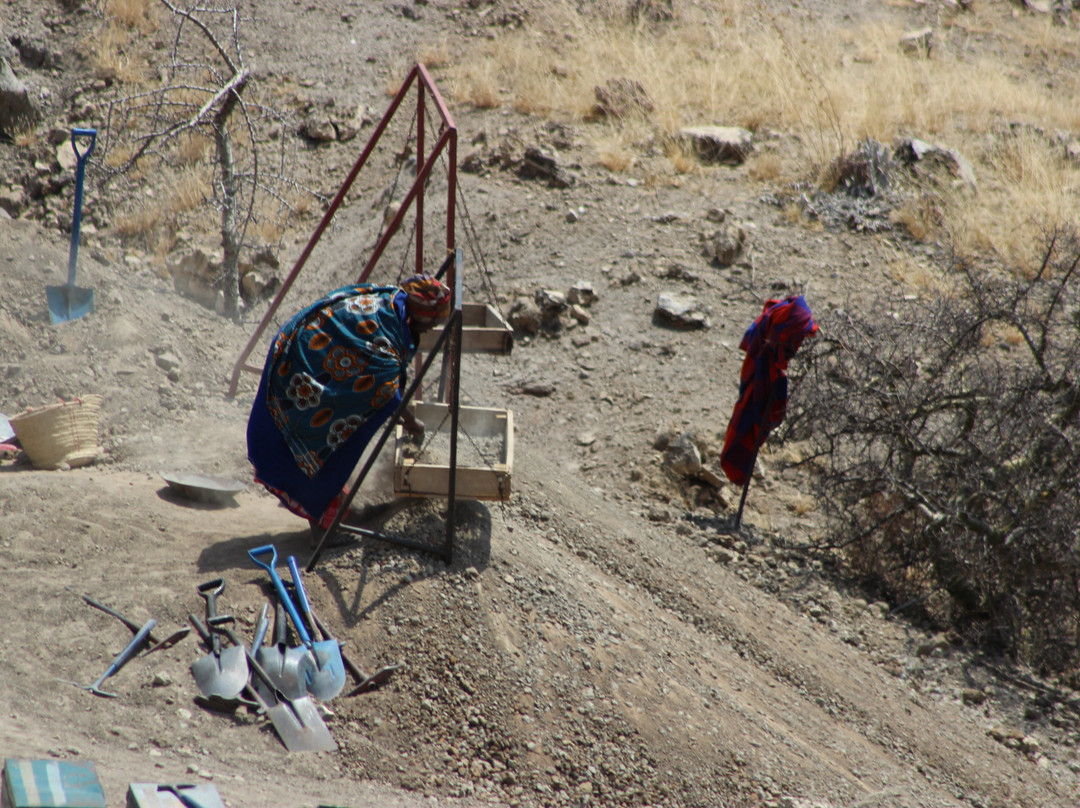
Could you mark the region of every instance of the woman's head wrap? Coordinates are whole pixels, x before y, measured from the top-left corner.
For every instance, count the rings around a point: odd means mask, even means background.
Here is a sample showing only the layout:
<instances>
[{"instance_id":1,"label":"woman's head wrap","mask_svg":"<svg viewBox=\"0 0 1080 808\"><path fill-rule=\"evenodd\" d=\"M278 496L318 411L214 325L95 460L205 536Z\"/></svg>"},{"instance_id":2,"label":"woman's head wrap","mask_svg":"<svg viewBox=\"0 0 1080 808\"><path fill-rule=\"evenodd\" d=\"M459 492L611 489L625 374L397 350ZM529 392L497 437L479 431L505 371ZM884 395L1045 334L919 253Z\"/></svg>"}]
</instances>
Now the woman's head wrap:
<instances>
[{"instance_id":1,"label":"woman's head wrap","mask_svg":"<svg viewBox=\"0 0 1080 808\"><path fill-rule=\"evenodd\" d=\"M451 309L451 293L450 288L429 274L417 274L408 278L401 284L401 288L407 295L406 303L409 311L414 318L431 321L443 319L449 316Z\"/></svg>"}]
</instances>

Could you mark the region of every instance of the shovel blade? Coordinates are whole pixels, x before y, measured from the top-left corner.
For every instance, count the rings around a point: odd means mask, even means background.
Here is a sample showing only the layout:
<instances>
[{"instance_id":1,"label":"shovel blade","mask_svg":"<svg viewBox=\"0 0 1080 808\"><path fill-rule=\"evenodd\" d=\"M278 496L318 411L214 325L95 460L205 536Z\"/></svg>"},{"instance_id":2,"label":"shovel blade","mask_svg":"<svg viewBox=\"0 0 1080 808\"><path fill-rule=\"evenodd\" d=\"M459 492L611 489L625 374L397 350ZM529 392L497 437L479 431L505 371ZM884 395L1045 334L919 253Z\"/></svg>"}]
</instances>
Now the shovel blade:
<instances>
[{"instance_id":1,"label":"shovel blade","mask_svg":"<svg viewBox=\"0 0 1080 808\"><path fill-rule=\"evenodd\" d=\"M337 696L343 689L346 683L346 675L339 645L336 640L328 640L313 643L312 649L316 664L309 674L308 681L308 691L314 696L322 701L327 701Z\"/></svg>"},{"instance_id":2,"label":"shovel blade","mask_svg":"<svg viewBox=\"0 0 1080 808\"><path fill-rule=\"evenodd\" d=\"M337 746L328 728L311 699L306 697L282 701L267 707L267 713L283 743L290 752L311 751L335 751Z\"/></svg>"},{"instance_id":3,"label":"shovel blade","mask_svg":"<svg viewBox=\"0 0 1080 808\"><path fill-rule=\"evenodd\" d=\"M86 316L94 311L94 293L93 289L64 285L62 286L47 286L46 293L52 324L57 324Z\"/></svg>"},{"instance_id":4,"label":"shovel blade","mask_svg":"<svg viewBox=\"0 0 1080 808\"><path fill-rule=\"evenodd\" d=\"M219 698L225 700L237 699L249 680L249 673L245 651L242 647L232 646L221 652L220 657L210 654L192 663L191 671L201 693L208 698Z\"/></svg>"},{"instance_id":5,"label":"shovel blade","mask_svg":"<svg viewBox=\"0 0 1080 808\"><path fill-rule=\"evenodd\" d=\"M310 656L305 649L280 646L261 646L256 653L256 659L264 669L273 686L288 698L300 698L307 695L309 676L314 667ZM264 683L256 681L255 686L268 701L272 701Z\"/></svg>"}]
</instances>

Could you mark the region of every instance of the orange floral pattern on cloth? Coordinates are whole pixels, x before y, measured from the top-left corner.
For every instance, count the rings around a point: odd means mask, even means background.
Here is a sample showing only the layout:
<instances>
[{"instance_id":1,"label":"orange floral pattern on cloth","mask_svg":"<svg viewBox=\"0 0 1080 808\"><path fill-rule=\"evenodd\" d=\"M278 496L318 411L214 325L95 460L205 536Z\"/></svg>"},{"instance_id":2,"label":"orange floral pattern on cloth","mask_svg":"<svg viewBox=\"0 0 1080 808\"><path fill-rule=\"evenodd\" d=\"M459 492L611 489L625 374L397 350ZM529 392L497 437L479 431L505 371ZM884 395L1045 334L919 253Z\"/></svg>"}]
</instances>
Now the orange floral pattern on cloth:
<instances>
[{"instance_id":1,"label":"orange floral pattern on cloth","mask_svg":"<svg viewBox=\"0 0 1080 808\"><path fill-rule=\"evenodd\" d=\"M271 353L266 403L299 468L310 478L315 476L331 453L340 447L375 412L393 402L401 386L401 380L417 348L398 308L394 306L395 296L403 294L397 288L362 285L339 288L294 316L279 333Z\"/></svg>"}]
</instances>

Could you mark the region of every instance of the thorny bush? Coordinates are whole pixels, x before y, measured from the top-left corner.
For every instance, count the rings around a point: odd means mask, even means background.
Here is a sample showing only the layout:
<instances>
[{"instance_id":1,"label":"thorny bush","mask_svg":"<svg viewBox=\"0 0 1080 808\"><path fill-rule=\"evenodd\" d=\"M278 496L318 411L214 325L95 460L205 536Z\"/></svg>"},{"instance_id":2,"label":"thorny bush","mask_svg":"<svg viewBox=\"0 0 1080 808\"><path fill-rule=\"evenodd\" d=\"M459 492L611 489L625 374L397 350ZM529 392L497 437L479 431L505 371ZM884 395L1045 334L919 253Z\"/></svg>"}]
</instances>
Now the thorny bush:
<instances>
[{"instance_id":1,"label":"thorny bush","mask_svg":"<svg viewBox=\"0 0 1080 808\"><path fill-rule=\"evenodd\" d=\"M1080 241L1074 228L1047 234L1040 267L1029 277L991 277L958 259L949 275L954 288L932 300L901 298L880 301L867 309L830 311L818 318L822 331L792 376L794 395L785 434L810 441L816 493L831 525L830 538L856 573L897 605L916 611L968 640L1045 671L1068 672L1080 666L1080 453L1078 447L1080 328Z\"/></svg>"}]
</instances>

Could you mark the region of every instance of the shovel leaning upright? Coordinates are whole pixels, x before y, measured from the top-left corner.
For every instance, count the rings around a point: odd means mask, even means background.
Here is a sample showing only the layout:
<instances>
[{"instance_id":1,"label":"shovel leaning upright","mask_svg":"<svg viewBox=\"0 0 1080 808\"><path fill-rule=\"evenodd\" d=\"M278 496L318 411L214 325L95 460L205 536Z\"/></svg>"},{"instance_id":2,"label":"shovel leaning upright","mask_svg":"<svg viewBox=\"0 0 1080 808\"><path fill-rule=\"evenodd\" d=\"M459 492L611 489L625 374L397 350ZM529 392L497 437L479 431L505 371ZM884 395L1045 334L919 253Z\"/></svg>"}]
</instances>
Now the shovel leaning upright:
<instances>
[{"instance_id":1,"label":"shovel leaning upright","mask_svg":"<svg viewBox=\"0 0 1080 808\"><path fill-rule=\"evenodd\" d=\"M208 698L219 698L226 701L238 698L248 682L249 673L245 649L234 644L224 649L215 628L222 621L232 621L231 616L218 616L216 609L216 599L224 590L225 582L222 577L199 585L198 592L206 601L206 623L210 653L192 663L190 668L200 692Z\"/></svg>"},{"instance_id":2,"label":"shovel leaning upright","mask_svg":"<svg viewBox=\"0 0 1080 808\"><path fill-rule=\"evenodd\" d=\"M52 325L80 318L94 311L94 289L77 287L76 280L80 229L82 211L83 189L86 163L96 143L96 129L73 129L71 138L72 146L77 158L76 185L73 212L71 244L69 254L67 284L62 286L47 286L46 291ZM77 141L78 137L90 137L90 143L84 152L80 152Z\"/></svg>"},{"instance_id":3,"label":"shovel leaning upright","mask_svg":"<svg viewBox=\"0 0 1080 808\"><path fill-rule=\"evenodd\" d=\"M329 700L340 693L346 682L346 676L340 645L336 639L330 638L319 640L311 636L304 625L297 627L301 638L310 648L318 669L312 673L312 692L324 700ZM302 614L301 625L306 620L312 627L311 631L315 633L316 629L310 606L295 557L289 555L287 563L293 582L299 610ZM315 678L321 679L317 688L323 695L315 691Z\"/></svg>"},{"instance_id":4,"label":"shovel leaning upright","mask_svg":"<svg viewBox=\"0 0 1080 808\"><path fill-rule=\"evenodd\" d=\"M321 700L330 700L340 693L345 683L345 672L340 656L340 648L336 641L315 643L308 632L276 568L277 560L277 549L272 544L249 550L249 555L254 562L268 572L280 600L285 607L303 644L312 655L315 664L308 674L307 690ZM264 560L262 556L269 556L269 560Z\"/></svg>"},{"instance_id":5,"label":"shovel leaning upright","mask_svg":"<svg viewBox=\"0 0 1080 808\"><path fill-rule=\"evenodd\" d=\"M278 604L274 624L275 631L274 642L265 646L262 641L266 631L266 624L261 620L257 636L258 642L253 642L253 654L267 673L274 685L290 699L304 697L308 691L308 682L315 663L307 649L300 647L286 647L287 622L284 605Z\"/></svg>"}]
</instances>

